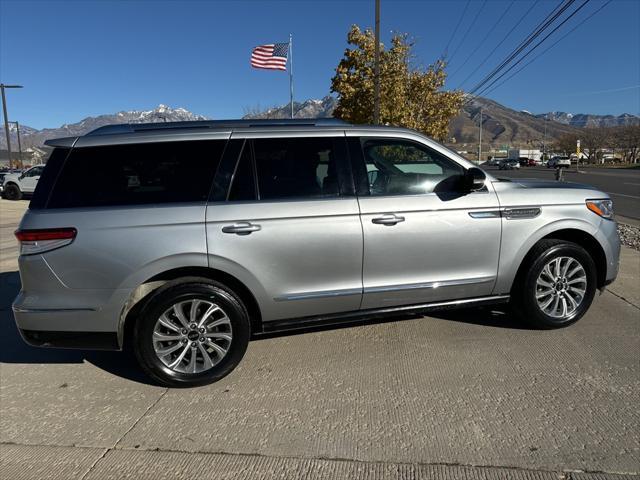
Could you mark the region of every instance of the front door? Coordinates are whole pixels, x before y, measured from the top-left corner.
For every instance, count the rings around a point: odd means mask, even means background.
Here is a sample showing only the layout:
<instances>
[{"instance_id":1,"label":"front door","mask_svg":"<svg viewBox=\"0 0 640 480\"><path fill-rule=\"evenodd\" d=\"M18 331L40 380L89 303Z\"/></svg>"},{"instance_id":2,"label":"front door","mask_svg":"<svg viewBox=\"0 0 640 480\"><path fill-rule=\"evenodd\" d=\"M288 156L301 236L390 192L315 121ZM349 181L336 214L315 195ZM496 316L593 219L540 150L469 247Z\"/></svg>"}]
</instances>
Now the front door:
<instances>
[{"instance_id":1,"label":"front door","mask_svg":"<svg viewBox=\"0 0 640 480\"><path fill-rule=\"evenodd\" d=\"M344 132L319 132L297 137L257 138L249 132L233 135L226 154L240 157L229 169L229 158L225 159L223 167L230 171L226 198L213 198L207 208L206 216L209 262L211 268L218 268L232 274L246 285L255 296L265 321L358 310L362 296L362 232L357 201L349 175ZM225 183L225 171L218 173L216 184Z\"/></svg>"},{"instance_id":2,"label":"front door","mask_svg":"<svg viewBox=\"0 0 640 480\"><path fill-rule=\"evenodd\" d=\"M21 190L25 193L33 193L44 168L43 166L37 166L32 168L25 172L24 176L20 182L21 186Z\"/></svg>"},{"instance_id":3,"label":"front door","mask_svg":"<svg viewBox=\"0 0 640 480\"><path fill-rule=\"evenodd\" d=\"M501 231L501 222L497 197L490 184L479 192L465 193L461 191L463 167L443 153L417 139L362 137L350 138L353 160L363 162L365 167L355 165L354 171L359 172L359 199L364 237L363 280L363 309L397 305L418 304L490 295L496 280Z\"/></svg>"}]
</instances>

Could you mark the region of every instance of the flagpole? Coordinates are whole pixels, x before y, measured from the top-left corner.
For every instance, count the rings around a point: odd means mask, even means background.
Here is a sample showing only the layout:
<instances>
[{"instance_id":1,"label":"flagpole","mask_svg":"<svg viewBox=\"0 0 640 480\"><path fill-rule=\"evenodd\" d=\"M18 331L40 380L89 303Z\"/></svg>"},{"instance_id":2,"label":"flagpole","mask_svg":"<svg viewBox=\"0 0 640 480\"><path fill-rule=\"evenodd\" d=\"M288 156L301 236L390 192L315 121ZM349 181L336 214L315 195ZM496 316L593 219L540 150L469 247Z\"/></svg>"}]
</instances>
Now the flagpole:
<instances>
[{"instance_id":1,"label":"flagpole","mask_svg":"<svg viewBox=\"0 0 640 480\"><path fill-rule=\"evenodd\" d=\"M293 80L293 66L292 43L292 36L290 33L289 46L289 59L290 65L289 63L290 83L290 111L291 119L295 118L294 117L294 110L293 97L294 93Z\"/></svg>"}]
</instances>

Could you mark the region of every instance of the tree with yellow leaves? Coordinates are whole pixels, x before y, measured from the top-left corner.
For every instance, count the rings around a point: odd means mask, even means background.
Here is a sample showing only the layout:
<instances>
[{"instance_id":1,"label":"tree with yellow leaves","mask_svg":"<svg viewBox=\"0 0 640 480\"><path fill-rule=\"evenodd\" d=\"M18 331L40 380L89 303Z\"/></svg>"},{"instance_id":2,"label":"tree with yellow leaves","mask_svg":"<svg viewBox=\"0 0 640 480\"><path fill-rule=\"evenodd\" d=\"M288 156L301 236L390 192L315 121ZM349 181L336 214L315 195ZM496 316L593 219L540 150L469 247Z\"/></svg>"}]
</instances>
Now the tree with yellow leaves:
<instances>
[{"instance_id":1,"label":"tree with yellow leaves","mask_svg":"<svg viewBox=\"0 0 640 480\"><path fill-rule=\"evenodd\" d=\"M380 123L411 128L422 132L431 137L441 140L447 139L450 119L458 113L463 103L463 93L459 91L442 91L446 77L446 63L440 59L425 69L413 68L410 63L412 45L405 34L396 34L391 40L391 47L387 50L380 44ZM338 104L333 116L352 123L360 124L373 122L374 100L374 61L375 39L373 32L369 29L362 31L357 25L353 25L348 34L348 43L354 48L347 48L332 80L331 91L339 95Z\"/></svg>"}]
</instances>

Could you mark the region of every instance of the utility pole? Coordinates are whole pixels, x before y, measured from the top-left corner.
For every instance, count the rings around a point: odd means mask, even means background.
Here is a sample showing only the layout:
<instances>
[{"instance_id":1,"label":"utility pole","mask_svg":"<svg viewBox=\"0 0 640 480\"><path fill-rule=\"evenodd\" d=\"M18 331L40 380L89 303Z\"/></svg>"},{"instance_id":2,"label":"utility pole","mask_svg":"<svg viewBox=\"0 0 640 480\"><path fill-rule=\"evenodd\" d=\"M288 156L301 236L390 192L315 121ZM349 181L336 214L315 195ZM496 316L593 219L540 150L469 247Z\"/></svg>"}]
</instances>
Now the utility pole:
<instances>
[{"instance_id":1,"label":"utility pole","mask_svg":"<svg viewBox=\"0 0 640 480\"><path fill-rule=\"evenodd\" d=\"M380 118L380 64L380 0L375 0L375 47L374 84L374 124L379 124Z\"/></svg>"},{"instance_id":2,"label":"utility pole","mask_svg":"<svg viewBox=\"0 0 640 480\"><path fill-rule=\"evenodd\" d=\"M546 160L545 159L546 151L546 142L547 128L548 114L545 116L544 127L543 146L542 161Z\"/></svg>"},{"instance_id":3,"label":"utility pole","mask_svg":"<svg viewBox=\"0 0 640 480\"><path fill-rule=\"evenodd\" d=\"M23 157L22 149L21 144L21 139L20 134L19 123L20 122L17 121L9 123L15 123L17 136L19 155L20 165L20 168L24 168Z\"/></svg>"},{"instance_id":4,"label":"utility pole","mask_svg":"<svg viewBox=\"0 0 640 480\"><path fill-rule=\"evenodd\" d=\"M9 168L11 169L12 165L11 150L10 136L9 129L9 122L7 112L5 93L5 88L23 88L19 85L7 85L0 83L1 96L2 100L4 121L4 125L7 144L8 155L9 161Z\"/></svg>"},{"instance_id":5,"label":"utility pole","mask_svg":"<svg viewBox=\"0 0 640 480\"><path fill-rule=\"evenodd\" d=\"M480 111L479 132L479 137L478 158L478 164L482 163L481 162L482 148L482 118L483 116L482 107L480 107Z\"/></svg>"}]
</instances>

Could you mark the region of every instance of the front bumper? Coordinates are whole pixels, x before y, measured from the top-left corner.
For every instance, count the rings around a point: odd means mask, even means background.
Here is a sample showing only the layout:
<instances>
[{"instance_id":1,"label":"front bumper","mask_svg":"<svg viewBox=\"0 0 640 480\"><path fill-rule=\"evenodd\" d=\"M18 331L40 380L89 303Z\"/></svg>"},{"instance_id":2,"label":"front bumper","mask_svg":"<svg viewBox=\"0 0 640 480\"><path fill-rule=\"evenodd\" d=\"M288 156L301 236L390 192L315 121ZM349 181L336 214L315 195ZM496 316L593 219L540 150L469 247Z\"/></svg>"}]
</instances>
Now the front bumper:
<instances>
[{"instance_id":1,"label":"front bumper","mask_svg":"<svg viewBox=\"0 0 640 480\"><path fill-rule=\"evenodd\" d=\"M610 220L602 219L599 227L595 234L596 238L600 244L604 252L606 261L606 272L603 287L612 283L617 277L619 269L619 263L621 244L617 228L617 222Z\"/></svg>"}]
</instances>

